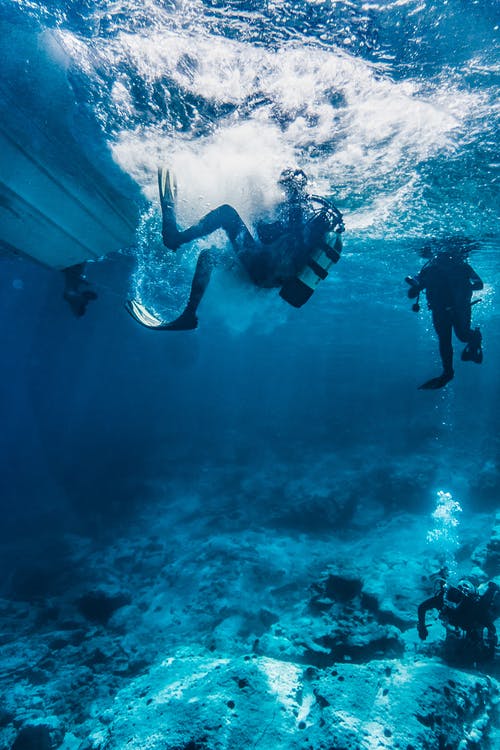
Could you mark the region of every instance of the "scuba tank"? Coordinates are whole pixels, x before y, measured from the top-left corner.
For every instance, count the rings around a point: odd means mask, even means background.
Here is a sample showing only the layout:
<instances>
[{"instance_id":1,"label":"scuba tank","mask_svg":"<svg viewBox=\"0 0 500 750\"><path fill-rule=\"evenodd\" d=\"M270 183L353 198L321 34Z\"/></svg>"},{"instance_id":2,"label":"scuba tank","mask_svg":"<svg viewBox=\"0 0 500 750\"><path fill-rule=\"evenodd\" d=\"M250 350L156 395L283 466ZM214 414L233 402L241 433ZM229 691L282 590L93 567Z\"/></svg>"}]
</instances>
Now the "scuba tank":
<instances>
[{"instance_id":1,"label":"scuba tank","mask_svg":"<svg viewBox=\"0 0 500 750\"><path fill-rule=\"evenodd\" d=\"M279 293L284 300L294 307L299 308L309 300L319 283L326 278L332 265L338 262L340 258L340 252L334 248L338 233L344 231L343 218L339 210L330 202L320 196L311 196L311 200L321 205L305 225L305 233L312 245L312 249L305 266L301 272L284 283Z\"/></svg>"}]
</instances>

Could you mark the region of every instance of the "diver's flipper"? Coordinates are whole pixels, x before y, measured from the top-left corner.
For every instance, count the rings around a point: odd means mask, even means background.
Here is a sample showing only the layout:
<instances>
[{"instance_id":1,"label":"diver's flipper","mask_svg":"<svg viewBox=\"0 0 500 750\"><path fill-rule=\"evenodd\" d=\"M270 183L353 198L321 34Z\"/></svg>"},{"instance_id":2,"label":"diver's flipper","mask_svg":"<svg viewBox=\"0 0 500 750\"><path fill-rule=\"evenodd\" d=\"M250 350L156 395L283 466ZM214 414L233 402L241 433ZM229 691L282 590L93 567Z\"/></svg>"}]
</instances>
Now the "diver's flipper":
<instances>
[{"instance_id":1,"label":"diver's flipper","mask_svg":"<svg viewBox=\"0 0 500 750\"><path fill-rule=\"evenodd\" d=\"M481 365L483 360L482 341L482 336L479 328L475 328L469 341L466 345L461 356L462 361L471 361Z\"/></svg>"},{"instance_id":2,"label":"diver's flipper","mask_svg":"<svg viewBox=\"0 0 500 750\"><path fill-rule=\"evenodd\" d=\"M194 330L198 324L198 319L196 315L186 312L182 313L178 318L171 322L166 322L158 318L147 310L145 306L135 300L128 300L125 304L125 308L132 318L145 327L155 330Z\"/></svg>"},{"instance_id":3,"label":"diver's flipper","mask_svg":"<svg viewBox=\"0 0 500 750\"><path fill-rule=\"evenodd\" d=\"M481 364L483 360L483 353L481 343L477 345L471 344L467 344L462 353L461 356L462 361L471 361L478 364Z\"/></svg>"},{"instance_id":4,"label":"diver's flipper","mask_svg":"<svg viewBox=\"0 0 500 750\"><path fill-rule=\"evenodd\" d=\"M432 390L439 389L443 387L449 382L453 379L454 375L453 371L450 373L443 373L439 376L431 379L427 381L418 387L418 389L427 390Z\"/></svg>"},{"instance_id":5,"label":"diver's flipper","mask_svg":"<svg viewBox=\"0 0 500 750\"><path fill-rule=\"evenodd\" d=\"M134 320L146 327L152 329L161 329L164 322L160 319L159 319L147 310L145 306L135 300L127 300L125 304L126 309Z\"/></svg>"},{"instance_id":6,"label":"diver's flipper","mask_svg":"<svg viewBox=\"0 0 500 750\"><path fill-rule=\"evenodd\" d=\"M177 196L177 182L174 173L169 169L165 167L158 167L158 182L160 201L162 207L174 208Z\"/></svg>"}]
</instances>

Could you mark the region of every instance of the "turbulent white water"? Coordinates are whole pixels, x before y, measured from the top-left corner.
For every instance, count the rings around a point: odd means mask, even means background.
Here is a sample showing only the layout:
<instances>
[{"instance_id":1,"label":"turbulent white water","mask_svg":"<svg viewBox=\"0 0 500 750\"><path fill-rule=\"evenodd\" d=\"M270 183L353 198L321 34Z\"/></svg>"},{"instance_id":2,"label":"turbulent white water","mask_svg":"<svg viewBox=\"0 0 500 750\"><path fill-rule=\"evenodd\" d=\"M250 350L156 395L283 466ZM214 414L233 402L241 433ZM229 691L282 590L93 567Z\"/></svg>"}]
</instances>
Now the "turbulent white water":
<instances>
[{"instance_id":1,"label":"turbulent white water","mask_svg":"<svg viewBox=\"0 0 500 750\"><path fill-rule=\"evenodd\" d=\"M113 152L118 163L139 182L148 198L155 200L155 165L167 161L179 172L181 193L181 220L190 221L204 209L230 199L247 218L276 197L273 186L282 164L299 163L310 175L314 191L332 193L349 214L348 227L357 234L393 239L464 230L478 222L463 209L470 204L467 184L460 187L445 178L429 192L428 165L435 162L434 181L439 182L440 164L446 174L451 163L460 162L462 152L487 112L488 104L482 91L460 90L459 82L444 77L430 84L421 80L395 81L382 65L367 62L337 48L327 49L291 42L276 51L200 32L154 31L121 34L88 47L65 33L62 40L86 74L95 79L101 66L116 72L104 113L100 102L102 120L112 115L124 125L113 132ZM132 76L141 81L146 91L161 97L165 112L160 114L153 98L141 113L130 96ZM186 123L175 110L172 90L196 102ZM212 121L202 110L208 105L231 110Z\"/></svg>"},{"instance_id":2,"label":"turbulent white water","mask_svg":"<svg viewBox=\"0 0 500 750\"><path fill-rule=\"evenodd\" d=\"M414 248L423 239L461 233L482 241L483 259L493 271L497 229L498 189L498 12L488 0L471 5L451 0L438 7L424 0L397 0L388 3L334 2L291 0L252 2L205 0L161 0L104 2L61 4L53 9L36 3L11 3L53 34L66 52L68 73L77 101L97 118L117 164L139 185L150 206L143 217L138 236L140 267L134 290L147 286L150 273L164 275L173 308L182 268L166 259L160 244L156 181L156 165L166 162L178 173L180 224L195 221L203 212L225 201L233 204L249 224L279 198L275 179L284 165L298 164L309 174L312 192L331 196L346 216L346 253L366 247L386 274L405 248ZM184 253L188 267L199 249L199 244Z\"/></svg>"}]
</instances>

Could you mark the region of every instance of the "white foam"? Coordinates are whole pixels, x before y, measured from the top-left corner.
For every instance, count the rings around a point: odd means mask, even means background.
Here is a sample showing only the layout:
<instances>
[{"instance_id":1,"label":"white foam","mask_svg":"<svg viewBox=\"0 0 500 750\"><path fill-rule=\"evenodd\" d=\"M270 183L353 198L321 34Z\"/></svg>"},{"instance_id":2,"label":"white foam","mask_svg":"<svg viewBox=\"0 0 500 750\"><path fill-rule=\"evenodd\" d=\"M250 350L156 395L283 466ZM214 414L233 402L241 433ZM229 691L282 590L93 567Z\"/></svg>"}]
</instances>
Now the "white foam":
<instances>
[{"instance_id":1,"label":"white foam","mask_svg":"<svg viewBox=\"0 0 500 750\"><path fill-rule=\"evenodd\" d=\"M139 184L154 208L149 219L159 235L156 170L158 164L168 164L177 172L179 183L178 219L183 227L199 219L205 212L222 203L232 203L249 225L280 198L275 180L283 166L297 163L308 172L312 192L332 195L345 214L347 236L391 240L430 234L437 229L463 230L468 201L465 186L443 210L448 185L438 186L428 204L426 164L455 156L465 132L465 123L485 106L482 93L459 91L450 78L428 82L392 80L384 69L341 50L291 42L275 50L207 33L200 3L179 3L176 13L166 13L150 2L151 25L134 33L119 33L111 38L93 40L87 47L63 34L70 48L89 77L103 66L117 73L110 94L115 112L125 123L111 145L116 162ZM146 92L160 92L168 111L162 116L151 101L151 122L143 111L136 112L131 90L134 78L140 79ZM180 124L174 107L167 107L172 94L190 102L192 121ZM209 111L220 111L223 104L227 113L210 120ZM225 239L219 236L210 239L221 245ZM197 102L207 103L196 110Z\"/></svg>"},{"instance_id":2,"label":"white foam","mask_svg":"<svg viewBox=\"0 0 500 750\"><path fill-rule=\"evenodd\" d=\"M246 191L260 200L268 193L281 166L297 160L306 168L314 184L325 185L346 200L353 192L364 191L366 204L376 195L399 190L425 161L455 148L454 135L477 102L476 95L460 96L450 85L425 93L417 82L395 82L381 75L375 67L344 52L290 44L275 52L218 37L180 35L159 31L151 37L123 35L116 42L116 54L130 60L143 80L159 80L166 75L184 92L215 102L243 106L253 96L263 103L246 112L243 123L238 110L220 119L209 136L174 131L172 127L146 126L139 133L126 130L120 133L113 151L118 162L142 184L148 197L154 195L154 167L159 160L172 162L186 176L193 201L205 208L230 196L247 203ZM187 54L192 62L189 77L185 73L181 61Z\"/></svg>"}]
</instances>

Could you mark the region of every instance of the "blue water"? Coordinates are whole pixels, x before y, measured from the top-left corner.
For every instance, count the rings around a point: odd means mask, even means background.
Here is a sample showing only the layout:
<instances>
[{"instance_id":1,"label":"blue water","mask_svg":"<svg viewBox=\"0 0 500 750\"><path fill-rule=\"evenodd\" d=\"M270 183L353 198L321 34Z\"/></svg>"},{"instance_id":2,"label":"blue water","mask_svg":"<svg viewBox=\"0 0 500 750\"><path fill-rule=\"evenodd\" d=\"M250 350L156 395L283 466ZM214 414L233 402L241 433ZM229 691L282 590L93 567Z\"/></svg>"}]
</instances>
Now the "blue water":
<instances>
[{"instance_id":1,"label":"blue water","mask_svg":"<svg viewBox=\"0 0 500 750\"><path fill-rule=\"evenodd\" d=\"M217 484L222 507L252 502L265 522L265 498L241 496L242 483L258 474L279 492L279 477L310 479L346 498L356 515L360 496L381 504L389 514L406 509L430 514L437 489L458 493L465 509L492 511L498 506L500 452L498 427L500 343L498 301L498 38L500 18L498 3L487 0L360 2L171 0L29 3L4 1L0 18L17 29L17 38L31 44L41 32L58 42L67 55L67 75L77 106L96 127L86 133L88 150L109 150L116 164L139 188L146 202L134 248L89 266L88 276L100 294L83 319L75 320L64 305L60 275L19 258L2 258L0 308L2 526L6 564L50 548L55 560L63 532L113 535L146 506L179 491ZM301 311L292 310L272 293L256 292L227 272L214 278L200 312L200 329L186 334L159 334L137 327L122 308L126 298L137 294L168 318L183 305L199 244L169 257L161 247L155 171L159 161L172 164L179 178L179 216L185 224L220 202L232 202L250 223L275 199L275 179L282 165L298 163L306 170L316 193L331 195L346 217L345 249L340 263ZM457 363L455 380L444 391L420 392L416 386L441 370L429 313L412 314L403 279L422 265L417 250L424 240L457 234L470 236L479 244L470 261L486 283L473 317L484 333L484 364ZM4 41L1 54L7 71L15 71L20 48Z\"/></svg>"},{"instance_id":2,"label":"blue water","mask_svg":"<svg viewBox=\"0 0 500 750\"><path fill-rule=\"evenodd\" d=\"M500 502L500 330L498 241L499 173L499 3L493 0L386 0L379 2L316 0L3 0L0 6L0 136L7 123L41 163L99 193L109 179L124 192L138 215L133 242L88 265L87 277L99 296L77 320L64 302L62 273L8 252L0 226L0 621L0 748L49 747L26 739L31 722L64 722L65 750L109 746L87 736L112 724L116 748L133 709L137 743L161 722L166 655L176 654L171 680L176 685L178 665L204 647L211 660L227 653L251 669L247 652L300 664L332 666L342 650L321 649L340 621L357 648L362 643L375 707L392 668L404 700L395 699L390 725L404 734L407 718L417 724L411 747L431 747L422 736L437 736L439 727L400 713L421 699L417 676L433 686L440 655L436 623L427 644L417 641L413 619L437 565L499 579L494 551L483 556ZM133 296L168 320L185 304L197 255L207 245L227 246L222 233L170 254L162 245L155 168L162 163L173 167L179 182L178 215L184 226L220 203L232 203L250 226L279 199L275 180L284 166L297 163L307 172L313 193L330 197L345 216L343 257L302 310L287 306L273 290L254 290L236 269L216 271L199 311L197 331L164 333L146 330L128 316L123 303ZM463 235L478 243L469 261L486 283L472 317L483 333L484 363L460 362L461 345L455 341L455 379L440 391L418 391L417 386L442 370L429 311L412 312L404 278L422 267L419 249L426 241ZM322 592L321 574L334 565L333 576L365 597L344 601L330 615L309 609L311 592ZM250 698L248 717L263 698L256 741L274 750L270 725L286 716L265 687ZM98 587L120 594L116 621L86 616L81 595ZM318 671L332 693L349 698L349 687ZM239 692L235 722L253 732ZM301 747L301 723L278 747ZM235 680L227 676L216 718L232 710L224 692ZM395 659L380 678L370 660ZM447 698L439 710L461 732ZM458 676L457 707L469 676ZM157 741L173 746L177 727ZM188 725L182 747L196 745ZM469 729L478 716L467 702ZM194 710L187 698L178 715ZM352 687L353 717L360 701ZM176 702L168 720L176 727Z\"/></svg>"}]
</instances>

